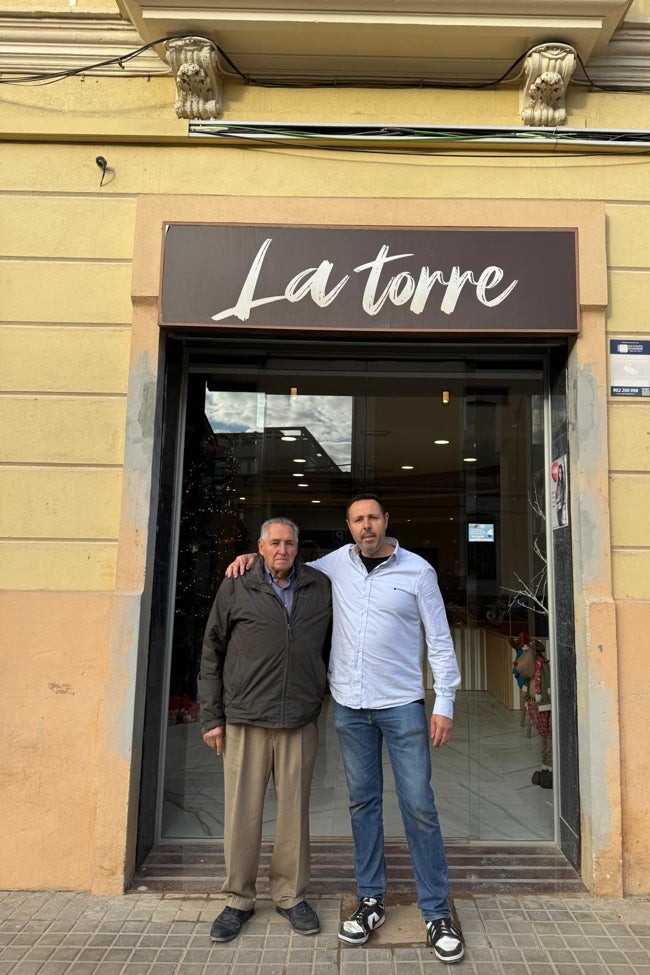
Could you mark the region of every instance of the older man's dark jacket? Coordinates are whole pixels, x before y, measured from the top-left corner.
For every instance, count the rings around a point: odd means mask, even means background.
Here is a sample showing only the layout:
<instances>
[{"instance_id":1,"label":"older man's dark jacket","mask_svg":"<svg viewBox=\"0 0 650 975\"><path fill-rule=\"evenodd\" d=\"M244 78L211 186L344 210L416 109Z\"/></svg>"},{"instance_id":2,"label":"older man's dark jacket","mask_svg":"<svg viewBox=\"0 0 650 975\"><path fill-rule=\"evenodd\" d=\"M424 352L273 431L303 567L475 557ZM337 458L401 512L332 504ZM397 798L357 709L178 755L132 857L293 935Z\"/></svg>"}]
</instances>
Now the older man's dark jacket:
<instances>
[{"instance_id":1,"label":"older man's dark jacket","mask_svg":"<svg viewBox=\"0 0 650 975\"><path fill-rule=\"evenodd\" d=\"M303 726L319 715L326 686L326 673L331 631L331 596L329 580L321 573L304 565L297 558L294 564L296 576L292 610L290 616L266 578L263 560L259 557L253 569L237 579L224 579L217 593L205 631L198 685L202 732L227 723L255 725L272 728L295 728Z\"/></svg>"}]
</instances>

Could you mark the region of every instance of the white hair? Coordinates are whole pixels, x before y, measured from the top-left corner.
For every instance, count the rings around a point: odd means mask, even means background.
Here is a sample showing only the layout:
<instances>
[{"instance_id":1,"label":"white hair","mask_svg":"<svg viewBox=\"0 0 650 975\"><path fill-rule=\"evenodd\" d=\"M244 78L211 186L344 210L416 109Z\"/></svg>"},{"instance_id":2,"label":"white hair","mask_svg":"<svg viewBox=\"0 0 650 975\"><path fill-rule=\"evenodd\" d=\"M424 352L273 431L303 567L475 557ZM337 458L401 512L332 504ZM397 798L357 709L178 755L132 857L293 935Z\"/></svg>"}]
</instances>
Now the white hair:
<instances>
[{"instance_id":1,"label":"white hair","mask_svg":"<svg viewBox=\"0 0 650 975\"><path fill-rule=\"evenodd\" d=\"M299 536L299 530L297 525L291 519L284 517L274 517L266 520L262 525L260 531L260 537L258 541L265 542L267 538L270 525L277 524L287 525L293 529L297 543Z\"/></svg>"}]
</instances>

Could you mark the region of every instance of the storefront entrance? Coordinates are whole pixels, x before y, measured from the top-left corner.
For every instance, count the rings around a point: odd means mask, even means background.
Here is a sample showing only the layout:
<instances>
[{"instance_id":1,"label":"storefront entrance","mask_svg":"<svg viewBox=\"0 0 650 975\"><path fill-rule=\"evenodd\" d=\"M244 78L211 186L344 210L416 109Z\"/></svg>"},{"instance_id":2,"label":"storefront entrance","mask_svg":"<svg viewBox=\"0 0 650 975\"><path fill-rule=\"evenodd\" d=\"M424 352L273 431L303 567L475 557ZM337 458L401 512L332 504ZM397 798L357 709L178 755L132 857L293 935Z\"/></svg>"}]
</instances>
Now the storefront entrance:
<instances>
[{"instance_id":1,"label":"storefront entrance","mask_svg":"<svg viewBox=\"0 0 650 975\"><path fill-rule=\"evenodd\" d=\"M220 764L203 744L197 719L196 682L203 631L212 600L227 565L236 554L255 550L260 523L274 514L291 516L300 526L301 556L307 561L349 541L344 519L346 501L357 492L371 490L383 496L390 514L389 533L435 566L447 608L464 684L457 699L453 743L433 754L433 779L444 835L448 841L553 843L559 840L558 790L532 783L533 773L540 769L542 740L524 705L524 695L511 670L515 652L508 639L523 633L540 640L554 669L555 657L552 587L554 534L558 521L553 484L548 349L502 347L469 356L466 349L370 343L343 345L222 341L190 346L170 343L158 565L158 669L152 659L142 798L143 822L150 841L191 842L217 840L223 836L223 796ZM346 790L327 698L321 716L321 743L312 797L312 835L322 840L350 837ZM387 764L385 814L387 837L403 836ZM267 796L266 835L274 834L273 787ZM158 749L153 745L156 708L150 702L158 694Z\"/></svg>"}]
</instances>

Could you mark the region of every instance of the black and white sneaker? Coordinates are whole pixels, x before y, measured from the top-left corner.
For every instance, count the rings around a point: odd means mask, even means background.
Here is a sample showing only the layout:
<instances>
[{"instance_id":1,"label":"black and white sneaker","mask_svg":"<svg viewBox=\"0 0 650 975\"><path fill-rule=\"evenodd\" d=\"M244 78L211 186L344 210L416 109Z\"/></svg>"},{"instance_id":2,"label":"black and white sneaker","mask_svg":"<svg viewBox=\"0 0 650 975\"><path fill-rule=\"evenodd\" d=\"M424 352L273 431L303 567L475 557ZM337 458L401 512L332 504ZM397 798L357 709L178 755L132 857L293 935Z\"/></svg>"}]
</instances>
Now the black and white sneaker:
<instances>
[{"instance_id":1,"label":"black and white sneaker","mask_svg":"<svg viewBox=\"0 0 650 975\"><path fill-rule=\"evenodd\" d=\"M363 898L359 903L357 910L346 920L341 924L338 934L339 940L352 945L362 945L366 943L372 931L383 924L385 920L385 910L382 902L374 898Z\"/></svg>"},{"instance_id":2,"label":"black and white sneaker","mask_svg":"<svg viewBox=\"0 0 650 975\"><path fill-rule=\"evenodd\" d=\"M465 955L461 929L448 917L426 921L427 933L427 945L432 948L437 958L444 963L455 963L460 961Z\"/></svg>"}]
</instances>

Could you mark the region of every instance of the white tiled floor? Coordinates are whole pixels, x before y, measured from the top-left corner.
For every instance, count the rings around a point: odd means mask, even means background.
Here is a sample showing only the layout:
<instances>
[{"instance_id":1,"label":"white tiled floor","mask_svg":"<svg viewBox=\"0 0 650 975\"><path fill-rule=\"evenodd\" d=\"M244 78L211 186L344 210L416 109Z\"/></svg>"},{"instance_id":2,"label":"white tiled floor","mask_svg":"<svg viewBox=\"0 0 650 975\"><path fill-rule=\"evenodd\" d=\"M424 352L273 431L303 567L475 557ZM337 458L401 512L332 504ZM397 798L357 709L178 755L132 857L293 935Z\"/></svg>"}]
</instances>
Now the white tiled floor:
<instances>
[{"instance_id":1,"label":"white tiled floor","mask_svg":"<svg viewBox=\"0 0 650 975\"><path fill-rule=\"evenodd\" d=\"M531 774L539 765L539 740L535 731L528 738L519 712L510 712L485 692L459 692L456 702L453 739L445 748L432 750L433 782L442 829L446 839L472 839L484 841L551 841L554 837L554 792L531 784ZM165 839L197 839L223 836L223 786L220 760L202 742L198 724L175 725L168 729L167 769L162 834ZM327 701L320 720L320 743L311 801L311 832L313 837L350 837L346 787L335 733ZM390 768L387 756L385 762L384 818L386 838L404 836ZM272 838L275 824L274 797L270 786L265 809L265 833Z\"/></svg>"}]
</instances>

